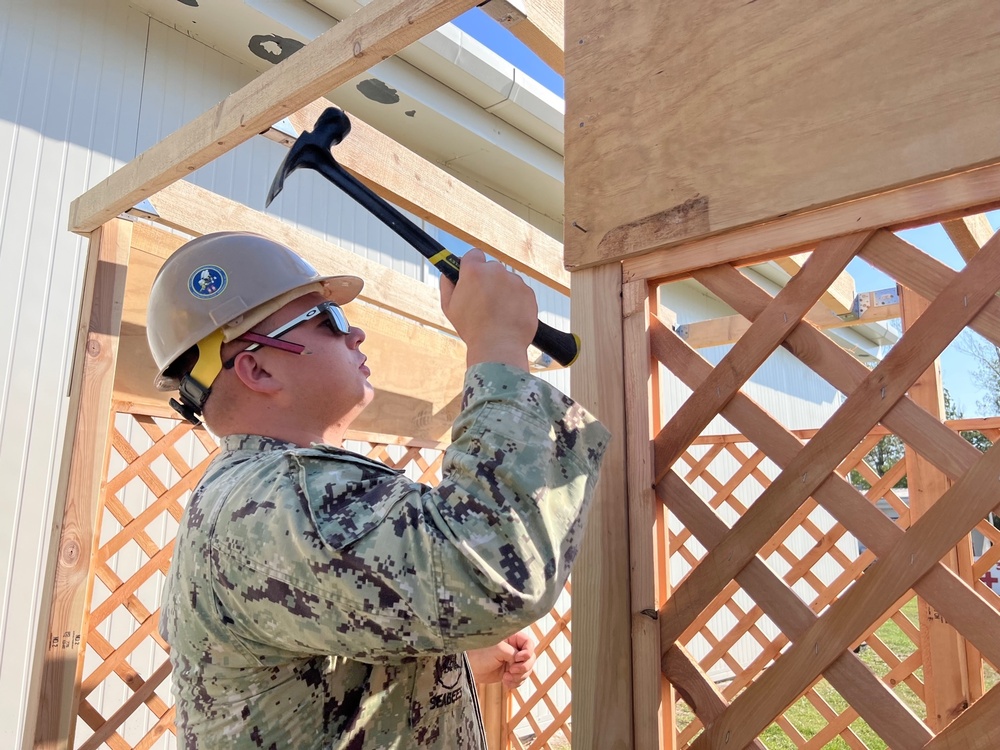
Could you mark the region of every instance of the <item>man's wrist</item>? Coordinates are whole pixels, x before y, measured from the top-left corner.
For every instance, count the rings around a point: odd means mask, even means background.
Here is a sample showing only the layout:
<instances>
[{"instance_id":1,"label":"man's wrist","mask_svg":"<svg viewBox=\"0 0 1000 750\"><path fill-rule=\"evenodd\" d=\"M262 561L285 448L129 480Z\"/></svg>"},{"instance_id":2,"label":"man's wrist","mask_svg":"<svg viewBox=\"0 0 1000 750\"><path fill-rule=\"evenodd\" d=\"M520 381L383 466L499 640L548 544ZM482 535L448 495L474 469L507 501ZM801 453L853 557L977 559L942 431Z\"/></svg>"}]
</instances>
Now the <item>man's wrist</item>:
<instances>
[{"instance_id":1,"label":"man's wrist","mask_svg":"<svg viewBox=\"0 0 1000 750\"><path fill-rule=\"evenodd\" d=\"M526 348L516 344L491 343L486 345L472 346L467 346L467 368L482 363L493 362L502 364L528 371L529 367Z\"/></svg>"}]
</instances>

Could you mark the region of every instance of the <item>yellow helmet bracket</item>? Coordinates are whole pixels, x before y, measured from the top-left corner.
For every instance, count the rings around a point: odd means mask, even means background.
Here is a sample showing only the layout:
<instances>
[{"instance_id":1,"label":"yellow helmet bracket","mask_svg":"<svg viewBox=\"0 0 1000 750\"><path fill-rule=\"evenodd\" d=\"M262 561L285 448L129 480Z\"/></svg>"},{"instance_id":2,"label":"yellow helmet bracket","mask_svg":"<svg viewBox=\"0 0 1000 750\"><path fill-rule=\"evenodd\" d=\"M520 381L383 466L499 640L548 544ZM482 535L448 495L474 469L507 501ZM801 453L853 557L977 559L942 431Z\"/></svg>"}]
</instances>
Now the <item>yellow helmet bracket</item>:
<instances>
[{"instance_id":1,"label":"yellow helmet bracket","mask_svg":"<svg viewBox=\"0 0 1000 750\"><path fill-rule=\"evenodd\" d=\"M218 329L197 343L198 359L191 372L182 378L179 386L180 402L175 399L170 399L170 405L189 422L195 425L201 425L200 415L211 392L211 386L222 369L221 348L223 341L223 331Z\"/></svg>"}]
</instances>

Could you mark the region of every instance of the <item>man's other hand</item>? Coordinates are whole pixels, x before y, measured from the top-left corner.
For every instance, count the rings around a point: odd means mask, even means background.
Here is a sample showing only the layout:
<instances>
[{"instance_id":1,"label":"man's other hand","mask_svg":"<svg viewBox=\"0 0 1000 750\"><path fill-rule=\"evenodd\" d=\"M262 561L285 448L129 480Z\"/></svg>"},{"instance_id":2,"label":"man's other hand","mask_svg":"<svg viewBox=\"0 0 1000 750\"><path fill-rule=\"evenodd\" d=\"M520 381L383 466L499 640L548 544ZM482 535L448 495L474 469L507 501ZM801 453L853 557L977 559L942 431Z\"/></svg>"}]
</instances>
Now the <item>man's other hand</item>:
<instances>
[{"instance_id":1,"label":"man's other hand","mask_svg":"<svg viewBox=\"0 0 1000 750\"><path fill-rule=\"evenodd\" d=\"M521 685L528 677L532 671L536 660L536 643L527 630L516 633L492 647L467 651L467 653L476 682L483 684L501 682L506 689L513 689Z\"/></svg>"}]
</instances>

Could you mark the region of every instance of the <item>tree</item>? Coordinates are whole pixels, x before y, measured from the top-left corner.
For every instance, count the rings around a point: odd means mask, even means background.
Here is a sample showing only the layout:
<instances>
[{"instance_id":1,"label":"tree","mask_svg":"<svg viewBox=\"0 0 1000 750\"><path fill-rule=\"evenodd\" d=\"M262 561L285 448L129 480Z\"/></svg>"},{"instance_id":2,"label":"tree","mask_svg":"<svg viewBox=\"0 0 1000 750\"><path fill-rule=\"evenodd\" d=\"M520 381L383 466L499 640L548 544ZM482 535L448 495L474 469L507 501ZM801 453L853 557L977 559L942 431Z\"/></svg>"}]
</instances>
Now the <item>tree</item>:
<instances>
[{"instance_id":1,"label":"tree","mask_svg":"<svg viewBox=\"0 0 1000 750\"><path fill-rule=\"evenodd\" d=\"M892 433L882 438L866 456L865 461L881 478L904 456L905 448L903 442ZM961 431L961 436L983 453L992 446L992 441L979 431ZM952 399L948 390L944 389L945 420L961 419L963 415ZM856 470L852 470L848 478L854 486L867 490L872 486ZM894 486L894 488L907 488L907 477L904 475ZM1000 379L997 380L998 388L996 396L1000 405Z\"/></svg>"},{"instance_id":2,"label":"tree","mask_svg":"<svg viewBox=\"0 0 1000 750\"><path fill-rule=\"evenodd\" d=\"M976 363L976 368L973 373L983 393L976 403L984 415L1000 415L1000 348L976 334L968 332L957 339L956 346L958 350L972 357Z\"/></svg>"}]
</instances>

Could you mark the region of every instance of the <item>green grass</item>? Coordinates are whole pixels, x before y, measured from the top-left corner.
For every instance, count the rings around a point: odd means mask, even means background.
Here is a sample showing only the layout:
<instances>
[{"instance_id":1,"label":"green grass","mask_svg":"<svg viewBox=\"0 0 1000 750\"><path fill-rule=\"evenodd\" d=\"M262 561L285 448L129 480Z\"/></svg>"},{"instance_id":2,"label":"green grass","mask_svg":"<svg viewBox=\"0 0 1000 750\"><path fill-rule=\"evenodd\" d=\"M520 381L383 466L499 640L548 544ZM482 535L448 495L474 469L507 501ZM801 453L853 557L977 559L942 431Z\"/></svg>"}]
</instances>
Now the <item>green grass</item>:
<instances>
[{"instance_id":1,"label":"green grass","mask_svg":"<svg viewBox=\"0 0 1000 750\"><path fill-rule=\"evenodd\" d=\"M821 732L827 723L816 708L805 698L801 698L784 713L787 720L806 740ZM877 636L896 657L902 659L913 653L918 648L896 623L889 619L876 632ZM759 738L771 750L795 750L799 746L775 723L763 731ZM863 719L858 718L851 724L851 728L870 750L886 750L886 743L881 740ZM821 680L815 687L815 692L839 714L847 708L848 704L826 680ZM884 677L891 669L872 647L863 647L858 656L878 677ZM913 690L901 682L893 688L902 701L919 717L925 717L925 707ZM677 723L679 730L685 727L695 718L686 704L679 702L677 706ZM917 624L917 601L915 597L901 609L911 623ZM849 750L849 746L842 738L838 737L824 745L824 750ZM998 682L998 674L986 666L985 683L987 691ZM918 668L915 673L918 679L922 680L922 668Z\"/></svg>"}]
</instances>

